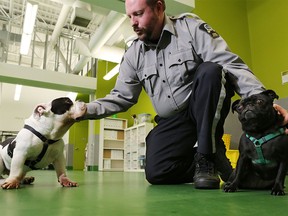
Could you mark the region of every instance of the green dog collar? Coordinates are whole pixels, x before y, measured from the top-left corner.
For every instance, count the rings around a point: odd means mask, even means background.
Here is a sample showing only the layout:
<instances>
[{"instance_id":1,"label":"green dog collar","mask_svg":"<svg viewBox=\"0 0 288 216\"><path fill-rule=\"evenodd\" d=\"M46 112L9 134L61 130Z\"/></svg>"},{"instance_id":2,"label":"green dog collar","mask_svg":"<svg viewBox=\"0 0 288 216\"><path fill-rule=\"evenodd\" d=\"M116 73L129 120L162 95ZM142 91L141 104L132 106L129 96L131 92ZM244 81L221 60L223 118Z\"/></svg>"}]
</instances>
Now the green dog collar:
<instances>
[{"instance_id":1,"label":"green dog collar","mask_svg":"<svg viewBox=\"0 0 288 216\"><path fill-rule=\"evenodd\" d=\"M252 160L252 163L257 164L263 165L270 164L273 162L265 159L263 154L262 147L263 144L281 135L285 134L285 129L283 128L279 128L275 133L271 133L265 136L260 138L261 139L256 139L255 137L251 136L246 133L246 137L251 141L252 141L256 149L258 155L258 159Z\"/></svg>"}]
</instances>

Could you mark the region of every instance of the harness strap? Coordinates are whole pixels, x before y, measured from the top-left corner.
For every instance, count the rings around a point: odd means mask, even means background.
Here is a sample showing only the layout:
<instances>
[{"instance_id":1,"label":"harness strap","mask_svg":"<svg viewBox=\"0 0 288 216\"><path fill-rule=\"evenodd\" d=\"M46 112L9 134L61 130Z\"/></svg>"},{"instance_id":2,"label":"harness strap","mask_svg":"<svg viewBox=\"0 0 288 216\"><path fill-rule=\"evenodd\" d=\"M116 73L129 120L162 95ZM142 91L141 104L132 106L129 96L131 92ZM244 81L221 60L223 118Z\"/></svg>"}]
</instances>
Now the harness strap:
<instances>
[{"instance_id":1,"label":"harness strap","mask_svg":"<svg viewBox=\"0 0 288 216\"><path fill-rule=\"evenodd\" d=\"M256 149L257 154L259 158L251 161L255 164L261 164L263 165L273 163L273 161L267 160L264 157L262 149L262 145L267 142L281 135L285 134L285 129L283 128L279 128L275 133L271 133L265 136L260 138L261 139L256 139L255 137L251 136L246 133L246 137L251 141L252 141Z\"/></svg>"},{"instance_id":2,"label":"harness strap","mask_svg":"<svg viewBox=\"0 0 288 216\"><path fill-rule=\"evenodd\" d=\"M24 125L24 128L30 131L34 134L45 143L52 144L58 141L59 140L50 140L50 139L48 140L47 138L37 131L32 127L28 125Z\"/></svg>"},{"instance_id":3,"label":"harness strap","mask_svg":"<svg viewBox=\"0 0 288 216\"><path fill-rule=\"evenodd\" d=\"M8 146L7 149L7 153L12 159L13 155L14 149L16 145L16 142L14 138Z\"/></svg>"},{"instance_id":4,"label":"harness strap","mask_svg":"<svg viewBox=\"0 0 288 216\"><path fill-rule=\"evenodd\" d=\"M26 160L24 164L29 167L33 170L37 170L38 168L35 167L36 164L41 161L45 154L47 150L49 145L46 143L44 143L43 146L42 150L36 159L37 160Z\"/></svg>"},{"instance_id":5,"label":"harness strap","mask_svg":"<svg viewBox=\"0 0 288 216\"><path fill-rule=\"evenodd\" d=\"M43 146L42 150L35 160L26 160L24 164L29 167L33 170L34 170L38 169L34 166L41 161L45 154L47 150L49 145L54 143L58 141L59 140L49 140L44 136L29 125L24 125L24 128L30 131L40 139L44 143ZM11 158L13 157L13 153L16 145L16 143L15 139L11 140L7 148L7 153ZM7 146L7 143L6 144Z\"/></svg>"}]
</instances>

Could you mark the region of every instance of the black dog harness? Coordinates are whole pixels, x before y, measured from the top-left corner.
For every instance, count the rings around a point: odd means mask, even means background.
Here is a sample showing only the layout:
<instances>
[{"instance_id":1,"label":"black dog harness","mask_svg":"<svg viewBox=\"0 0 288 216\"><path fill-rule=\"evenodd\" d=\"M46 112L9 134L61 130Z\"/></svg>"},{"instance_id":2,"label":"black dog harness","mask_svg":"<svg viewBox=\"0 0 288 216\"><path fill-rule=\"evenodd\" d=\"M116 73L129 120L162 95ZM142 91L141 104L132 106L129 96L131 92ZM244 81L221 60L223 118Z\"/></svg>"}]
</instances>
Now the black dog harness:
<instances>
[{"instance_id":1,"label":"black dog harness","mask_svg":"<svg viewBox=\"0 0 288 216\"><path fill-rule=\"evenodd\" d=\"M42 150L38 156L35 160L26 160L24 164L34 170L39 169L35 167L36 164L41 161L45 154L47 150L49 145L54 143L58 141L59 140L50 140L48 139L29 125L24 125L24 128L30 131L35 135L41 140L43 141L43 146ZM16 143L15 139L10 139L10 141L6 140L8 141L3 143L2 144L3 147L7 145L9 145L7 149L7 153L12 159L13 155L13 152L16 145Z\"/></svg>"},{"instance_id":2,"label":"black dog harness","mask_svg":"<svg viewBox=\"0 0 288 216\"><path fill-rule=\"evenodd\" d=\"M264 165L274 163L274 161L266 160L264 157L262 149L262 145L267 142L281 135L285 134L285 129L283 128L279 128L275 133L271 133L265 136L260 138L261 139L256 139L256 138L247 134L246 135L247 138L251 141L252 141L256 149L258 155L258 159L256 159L252 160L252 163L257 164Z\"/></svg>"}]
</instances>

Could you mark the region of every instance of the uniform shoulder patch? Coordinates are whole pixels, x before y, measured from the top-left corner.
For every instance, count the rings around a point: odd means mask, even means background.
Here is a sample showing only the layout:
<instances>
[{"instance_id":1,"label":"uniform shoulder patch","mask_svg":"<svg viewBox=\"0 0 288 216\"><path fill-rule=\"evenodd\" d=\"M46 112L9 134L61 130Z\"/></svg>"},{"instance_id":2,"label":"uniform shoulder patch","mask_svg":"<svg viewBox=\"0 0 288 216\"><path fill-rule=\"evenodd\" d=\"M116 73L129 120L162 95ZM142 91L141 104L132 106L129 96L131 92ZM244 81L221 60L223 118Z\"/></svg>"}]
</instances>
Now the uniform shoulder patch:
<instances>
[{"instance_id":1,"label":"uniform shoulder patch","mask_svg":"<svg viewBox=\"0 0 288 216\"><path fill-rule=\"evenodd\" d=\"M206 32L213 38L214 38L214 39L219 37L219 34L211 27L206 23L202 23L199 27L200 29Z\"/></svg>"}]
</instances>

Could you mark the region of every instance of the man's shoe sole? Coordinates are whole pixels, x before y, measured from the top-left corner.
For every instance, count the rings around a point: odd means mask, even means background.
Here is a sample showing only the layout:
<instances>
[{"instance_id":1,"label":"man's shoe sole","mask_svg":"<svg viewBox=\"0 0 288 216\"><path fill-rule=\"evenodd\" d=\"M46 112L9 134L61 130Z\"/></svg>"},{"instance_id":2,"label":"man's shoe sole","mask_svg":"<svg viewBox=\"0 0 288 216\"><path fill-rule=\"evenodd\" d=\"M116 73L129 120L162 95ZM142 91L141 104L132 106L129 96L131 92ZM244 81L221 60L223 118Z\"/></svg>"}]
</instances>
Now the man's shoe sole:
<instances>
[{"instance_id":1,"label":"man's shoe sole","mask_svg":"<svg viewBox=\"0 0 288 216\"><path fill-rule=\"evenodd\" d=\"M198 181L200 180L196 180L195 182L194 180L194 187L197 189L219 189L220 187L220 181L216 181L202 180Z\"/></svg>"}]
</instances>

